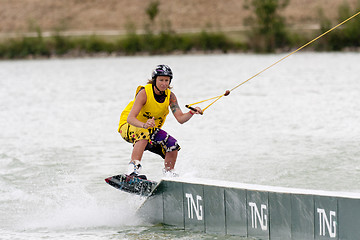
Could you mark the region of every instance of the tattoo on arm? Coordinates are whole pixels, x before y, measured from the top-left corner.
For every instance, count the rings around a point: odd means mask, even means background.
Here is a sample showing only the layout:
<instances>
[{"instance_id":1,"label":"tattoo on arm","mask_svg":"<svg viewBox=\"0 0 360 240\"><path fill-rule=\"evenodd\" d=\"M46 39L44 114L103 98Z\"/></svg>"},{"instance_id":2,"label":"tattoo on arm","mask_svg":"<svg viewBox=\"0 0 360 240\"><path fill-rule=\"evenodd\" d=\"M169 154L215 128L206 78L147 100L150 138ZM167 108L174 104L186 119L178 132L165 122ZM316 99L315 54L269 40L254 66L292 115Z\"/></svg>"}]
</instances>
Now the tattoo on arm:
<instances>
[{"instance_id":1,"label":"tattoo on arm","mask_svg":"<svg viewBox=\"0 0 360 240\"><path fill-rule=\"evenodd\" d=\"M180 109L179 105L178 104L177 99L175 95L176 94L171 93L170 100L170 107L173 114L178 110Z\"/></svg>"}]
</instances>

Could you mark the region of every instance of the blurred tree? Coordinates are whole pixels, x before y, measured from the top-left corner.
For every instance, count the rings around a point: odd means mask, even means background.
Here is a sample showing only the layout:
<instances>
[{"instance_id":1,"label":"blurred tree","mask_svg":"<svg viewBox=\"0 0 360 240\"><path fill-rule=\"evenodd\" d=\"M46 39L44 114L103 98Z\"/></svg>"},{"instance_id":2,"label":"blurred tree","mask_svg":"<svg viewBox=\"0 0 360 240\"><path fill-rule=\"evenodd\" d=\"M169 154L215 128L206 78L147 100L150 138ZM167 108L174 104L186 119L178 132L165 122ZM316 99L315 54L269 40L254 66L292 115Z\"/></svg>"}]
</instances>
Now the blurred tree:
<instances>
[{"instance_id":1,"label":"blurred tree","mask_svg":"<svg viewBox=\"0 0 360 240\"><path fill-rule=\"evenodd\" d=\"M155 19L159 12L159 5L160 5L158 1L153 1L155 2L151 2L146 9L146 13L148 16L151 22L154 22L154 18Z\"/></svg>"},{"instance_id":2,"label":"blurred tree","mask_svg":"<svg viewBox=\"0 0 360 240\"><path fill-rule=\"evenodd\" d=\"M352 49L352 48L356 49L360 47L360 21L358 20L359 16L358 17L347 22L342 26L329 34L326 38L320 39L316 46L316 50L321 51L340 51L346 48ZM337 22L331 22L325 15L323 10L319 10L320 22L320 33L326 32L328 30L336 24L342 22L350 17L356 13L360 11L360 2L359 0L357 6L355 10L350 8L349 4L345 2L339 6L338 11L338 18Z\"/></svg>"},{"instance_id":3,"label":"blurred tree","mask_svg":"<svg viewBox=\"0 0 360 240\"><path fill-rule=\"evenodd\" d=\"M275 49L285 47L289 42L289 38L286 29L285 19L279 14L279 11L287 7L289 3L289 0L246 0L244 7L246 9L253 11L254 15L246 19L245 23L251 27L251 30L249 36L249 43L250 47L254 49L258 52L273 52Z\"/></svg>"}]
</instances>

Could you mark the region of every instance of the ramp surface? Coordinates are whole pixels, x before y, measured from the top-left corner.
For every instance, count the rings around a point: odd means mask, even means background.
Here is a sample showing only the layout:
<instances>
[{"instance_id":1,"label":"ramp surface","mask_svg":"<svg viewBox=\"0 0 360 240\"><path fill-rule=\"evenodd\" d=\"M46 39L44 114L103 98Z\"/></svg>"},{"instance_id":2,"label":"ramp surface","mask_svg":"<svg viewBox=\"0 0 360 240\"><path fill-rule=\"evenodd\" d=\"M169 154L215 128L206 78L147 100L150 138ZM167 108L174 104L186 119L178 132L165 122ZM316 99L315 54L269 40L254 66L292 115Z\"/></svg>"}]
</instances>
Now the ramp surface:
<instances>
[{"instance_id":1,"label":"ramp surface","mask_svg":"<svg viewBox=\"0 0 360 240\"><path fill-rule=\"evenodd\" d=\"M173 178L171 179L163 179L140 208L138 212L149 221L153 223L162 223L175 226L185 230L224 234L265 239L357 239L360 235L360 193L350 193L308 190L254 185L210 180Z\"/></svg>"}]
</instances>

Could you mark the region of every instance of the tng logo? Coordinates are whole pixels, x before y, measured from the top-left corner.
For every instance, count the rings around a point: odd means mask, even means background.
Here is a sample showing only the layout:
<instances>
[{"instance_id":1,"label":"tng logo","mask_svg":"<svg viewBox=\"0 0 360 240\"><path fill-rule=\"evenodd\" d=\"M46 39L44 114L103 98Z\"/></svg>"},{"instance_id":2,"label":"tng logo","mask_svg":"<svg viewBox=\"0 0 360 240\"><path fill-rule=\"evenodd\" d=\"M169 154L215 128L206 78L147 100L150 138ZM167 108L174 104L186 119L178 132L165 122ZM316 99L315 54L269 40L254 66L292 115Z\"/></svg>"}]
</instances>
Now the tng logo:
<instances>
[{"instance_id":1,"label":"tng logo","mask_svg":"<svg viewBox=\"0 0 360 240\"><path fill-rule=\"evenodd\" d=\"M188 219L189 218L193 219L194 217L194 211L197 219L198 220L203 220L203 207L201 201L202 203L202 197L198 195L196 195L196 202L194 199L192 194L188 193L185 194L185 195L187 199Z\"/></svg>"},{"instance_id":2,"label":"tng logo","mask_svg":"<svg viewBox=\"0 0 360 240\"><path fill-rule=\"evenodd\" d=\"M334 211L330 211L329 218L328 217L326 213L325 209L317 208L317 212L319 215L319 232L320 236L325 236L326 234L326 228L329 233L329 235L331 238L335 238L336 236L336 212Z\"/></svg>"},{"instance_id":3,"label":"tng logo","mask_svg":"<svg viewBox=\"0 0 360 240\"><path fill-rule=\"evenodd\" d=\"M260 211L259 210L255 202L249 202L249 204L251 212L251 218L252 228L257 228L258 223L259 221L260 226L263 231L266 231L267 229L267 207L265 204L261 204Z\"/></svg>"}]
</instances>

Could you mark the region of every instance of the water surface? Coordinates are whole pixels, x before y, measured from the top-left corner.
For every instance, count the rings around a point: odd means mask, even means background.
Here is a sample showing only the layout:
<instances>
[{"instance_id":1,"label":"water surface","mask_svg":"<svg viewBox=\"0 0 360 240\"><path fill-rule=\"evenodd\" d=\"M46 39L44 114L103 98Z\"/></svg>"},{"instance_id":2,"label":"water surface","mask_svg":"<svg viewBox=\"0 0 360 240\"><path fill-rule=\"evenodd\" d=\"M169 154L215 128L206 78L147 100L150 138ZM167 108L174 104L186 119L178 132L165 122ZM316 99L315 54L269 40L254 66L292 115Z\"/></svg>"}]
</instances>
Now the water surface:
<instances>
[{"instance_id":1,"label":"water surface","mask_svg":"<svg viewBox=\"0 0 360 240\"><path fill-rule=\"evenodd\" d=\"M18 61L1 61L0 67L0 235L3 239L212 239L216 236L151 225L142 221L134 213L143 200L116 190L104 183L105 178L125 171L133 148L120 138L116 131L120 113L133 97L137 86L146 82L156 64L169 64L174 71L173 89L183 110L184 105L219 95L232 88L281 58L283 55L264 55L230 54L225 55L131 57L111 58ZM176 169L183 176L276 186L337 191L359 192L360 172L360 114L358 65L360 53L298 53L289 58L238 88L206 110L204 116L194 116L187 124L179 125L170 113L163 128L176 138L181 146ZM149 178L161 180L162 159L150 153L144 153L143 169ZM222 240L232 237L217 237Z\"/></svg>"}]
</instances>

